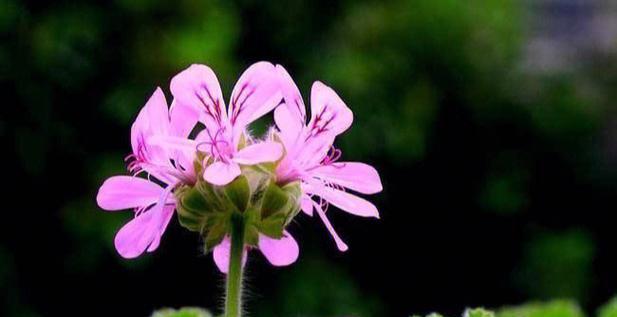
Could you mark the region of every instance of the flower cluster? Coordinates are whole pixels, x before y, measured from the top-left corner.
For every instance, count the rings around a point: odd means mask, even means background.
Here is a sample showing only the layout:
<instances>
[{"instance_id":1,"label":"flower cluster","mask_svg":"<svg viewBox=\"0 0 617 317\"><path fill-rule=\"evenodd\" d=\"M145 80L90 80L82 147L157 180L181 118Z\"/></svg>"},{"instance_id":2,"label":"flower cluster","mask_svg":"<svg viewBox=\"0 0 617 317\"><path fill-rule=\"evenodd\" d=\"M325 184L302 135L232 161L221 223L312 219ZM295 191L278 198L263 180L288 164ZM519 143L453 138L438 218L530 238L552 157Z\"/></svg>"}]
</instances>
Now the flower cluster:
<instances>
[{"instance_id":1,"label":"flower cluster","mask_svg":"<svg viewBox=\"0 0 617 317\"><path fill-rule=\"evenodd\" d=\"M224 102L216 74L206 65L193 65L176 75L171 81L170 88L173 99L169 108L163 90L157 88L138 115L131 129L132 154L126 157L129 176L112 176L103 183L97 197L98 206L106 210L134 209L135 217L120 229L115 238L115 246L121 257L132 258L157 249L164 231L176 211L181 226L200 233L220 270L226 272L229 260L229 244L230 220L233 215L242 215L245 225L244 238L246 249L259 249L272 265L281 266L291 264L298 258L298 244L285 228L300 210L309 215L316 213L326 226L341 251L347 250L347 246L336 233L326 215L329 203L356 216L378 217L378 211L373 204L345 190L371 195L382 190L378 171L364 163L339 161L342 152L333 146L335 137L349 128L353 119L352 112L332 89L320 82L314 82L311 92L311 116L308 122L304 103L296 85L283 66L258 61L241 75L233 90L227 107ZM258 138L250 134L249 125L273 110L275 124L264 137Z\"/></svg>"}]
</instances>

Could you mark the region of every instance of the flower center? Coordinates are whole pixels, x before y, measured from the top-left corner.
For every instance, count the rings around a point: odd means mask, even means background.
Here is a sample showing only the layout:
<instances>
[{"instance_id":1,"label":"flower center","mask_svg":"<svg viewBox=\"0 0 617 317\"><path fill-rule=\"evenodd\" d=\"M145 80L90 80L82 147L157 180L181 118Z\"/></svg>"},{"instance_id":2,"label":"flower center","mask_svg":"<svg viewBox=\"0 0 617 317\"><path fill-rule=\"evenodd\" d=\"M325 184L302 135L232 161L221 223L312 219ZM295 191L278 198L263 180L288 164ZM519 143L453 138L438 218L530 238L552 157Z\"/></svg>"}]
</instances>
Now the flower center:
<instances>
[{"instance_id":1,"label":"flower center","mask_svg":"<svg viewBox=\"0 0 617 317\"><path fill-rule=\"evenodd\" d=\"M215 161L221 161L225 163L228 163L232 156L234 152L234 150L230 142L224 136L225 128L219 128L213 137L210 132L206 130L209 140L201 142L197 145L197 150L203 152L209 153Z\"/></svg>"},{"instance_id":2,"label":"flower center","mask_svg":"<svg viewBox=\"0 0 617 317\"><path fill-rule=\"evenodd\" d=\"M322 161L320 165L331 165L336 162L340 158L342 154L341 150L336 148L332 145L326 156Z\"/></svg>"},{"instance_id":3,"label":"flower center","mask_svg":"<svg viewBox=\"0 0 617 317\"><path fill-rule=\"evenodd\" d=\"M140 173L143 169L142 165L148 162L148 158L147 147L145 146L145 142L143 134L139 134L137 142L137 146L136 153L129 154L125 159L125 162L127 162L127 169L131 174L135 175Z\"/></svg>"}]
</instances>

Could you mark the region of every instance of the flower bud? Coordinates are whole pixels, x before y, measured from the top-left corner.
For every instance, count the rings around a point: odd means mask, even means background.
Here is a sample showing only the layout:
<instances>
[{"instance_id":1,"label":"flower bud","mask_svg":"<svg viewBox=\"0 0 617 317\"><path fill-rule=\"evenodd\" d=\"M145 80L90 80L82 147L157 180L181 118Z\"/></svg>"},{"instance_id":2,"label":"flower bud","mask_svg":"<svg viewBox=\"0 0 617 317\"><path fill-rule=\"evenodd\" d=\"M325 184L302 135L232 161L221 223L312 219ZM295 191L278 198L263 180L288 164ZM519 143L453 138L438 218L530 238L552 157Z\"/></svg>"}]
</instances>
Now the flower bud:
<instances>
[{"instance_id":1,"label":"flower bud","mask_svg":"<svg viewBox=\"0 0 617 317\"><path fill-rule=\"evenodd\" d=\"M260 234L275 238L281 238L286 227L300 210L300 184L296 182L280 186L276 184L268 166L243 167L242 174L226 186L217 186L200 179L192 186L185 185L175 191L178 218L181 225L191 231L197 232L204 238L206 250L210 250L221 242L229 233L232 214L240 214L244 217L245 231L245 244L253 246L257 246Z\"/></svg>"}]
</instances>

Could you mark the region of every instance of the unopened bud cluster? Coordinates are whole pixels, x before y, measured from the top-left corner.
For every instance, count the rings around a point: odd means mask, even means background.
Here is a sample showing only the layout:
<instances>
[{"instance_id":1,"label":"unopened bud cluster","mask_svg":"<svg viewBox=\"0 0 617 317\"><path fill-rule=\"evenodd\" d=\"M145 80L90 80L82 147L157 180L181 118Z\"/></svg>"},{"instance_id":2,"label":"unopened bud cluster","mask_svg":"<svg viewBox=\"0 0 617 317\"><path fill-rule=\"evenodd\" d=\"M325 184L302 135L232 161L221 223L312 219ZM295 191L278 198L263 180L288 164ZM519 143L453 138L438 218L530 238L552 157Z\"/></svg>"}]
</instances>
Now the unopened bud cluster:
<instances>
[{"instance_id":1,"label":"unopened bud cluster","mask_svg":"<svg viewBox=\"0 0 617 317\"><path fill-rule=\"evenodd\" d=\"M201 179L191 186L185 185L175 190L178 218L181 225L191 231L198 232L204 239L206 251L210 250L221 242L231 232L231 220L234 215L242 215L245 229L244 236L244 243L249 246L257 246L260 234L277 239L282 238L284 229L300 210L299 202L301 193L299 181L280 186L275 183L272 164L261 165L247 166L242 168L242 174L230 183L224 186L213 185ZM195 164L198 169L200 164Z\"/></svg>"}]
</instances>

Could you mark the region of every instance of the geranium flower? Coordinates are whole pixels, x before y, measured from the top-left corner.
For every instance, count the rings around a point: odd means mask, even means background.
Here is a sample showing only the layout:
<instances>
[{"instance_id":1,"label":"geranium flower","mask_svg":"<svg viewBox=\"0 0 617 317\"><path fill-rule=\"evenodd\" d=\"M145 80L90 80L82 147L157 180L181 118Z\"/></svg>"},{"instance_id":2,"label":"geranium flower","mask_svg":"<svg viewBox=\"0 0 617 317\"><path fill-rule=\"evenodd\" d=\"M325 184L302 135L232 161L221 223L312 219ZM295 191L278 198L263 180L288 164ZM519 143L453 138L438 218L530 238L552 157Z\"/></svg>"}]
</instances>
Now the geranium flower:
<instances>
[{"instance_id":1,"label":"geranium flower","mask_svg":"<svg viewBox=\"0 0 617 317\"><path fill-rule=\"evenodd\" d=\"M377 171L367 164L356 162L338 162L342 152L333 146L335 137L348 129L353 122L353 113L331 88L318 81L314 82L311 91L311 120L306 124L306 112L304 103L297 87L285 69L278 64L277 69L281 81L284 103L275 109L275 123L279 130L277 134L285 146L286 154L277 167L276 172L277 181L283 184L293 181L301 181L302 194L301 209L310 216L316 211L335 241L339 250L344 251L349 248L337 234L326 215L327 206L331 204L351 214L364 217L380 217L377 208L369 201L345 191L347 189L364 194L373 194L382 191L382 185Z\"/></svg>"},{"instance_id":2,"label":"geranium flower","mask_svg":"<svg viewBox=\"0 0 617 317\"><path fill-rule=\"evenodd\" d=\"M228 108L226 109L219 84L215 74L208 66L194 64L174 77L171 82L171 90L178 106L187 107L196 114L196 118L205 125L205 129L193 140L189 140L163 136L151 140L165 147L196 148L200 151L209 154L203 162L209 162L205 168L203 176L205 180L214 185L226 185L236 178L241 173L240 165L251 165L276 161L282 155L283 149L279 143L270 141L258 142L240 148L241 139L248 137L245 133L247 125L275 108L281 102L281 95L277 73L274 65L267 62L258 62L249 67L241 76L233 89Z\"/></svg>"},{"instance_id":3,"label":"geranium flower","mask_svg":"<svg viewBox=\"0 0 617 317\"><path fill-rule=\"evenodd\" d=\"M176 199L170 193L179 183L190 184L195 182L193 167L194 154L189 150L168 150L164 148L150 146L147 141L154 136L187 137L191 130L192 114L173 105L169 110L163 92L158 87L140 112L131 128L131 142L133 153L127 157L129 172L134 176L114 176L107 179L100 188L97 197L97 203L102 209L114 211L133 208L136 216L119 230L114 240L116 248L120 255L126 258L135 258L145 251L152 252L158 247L161 238L173 214ZM149 179L140 178L136 175L146 173ZM156 181L150 180L152 176Z\"/></svg>"}]
</instances>

